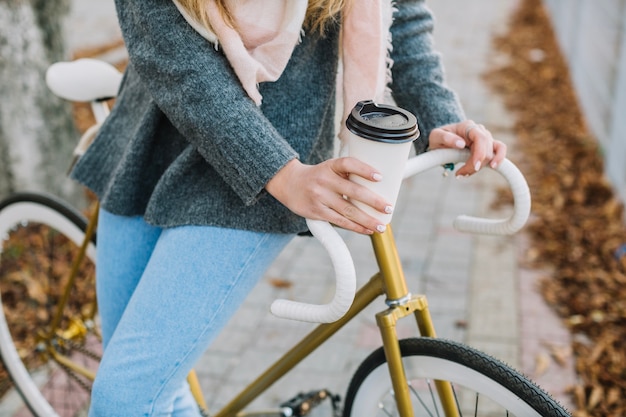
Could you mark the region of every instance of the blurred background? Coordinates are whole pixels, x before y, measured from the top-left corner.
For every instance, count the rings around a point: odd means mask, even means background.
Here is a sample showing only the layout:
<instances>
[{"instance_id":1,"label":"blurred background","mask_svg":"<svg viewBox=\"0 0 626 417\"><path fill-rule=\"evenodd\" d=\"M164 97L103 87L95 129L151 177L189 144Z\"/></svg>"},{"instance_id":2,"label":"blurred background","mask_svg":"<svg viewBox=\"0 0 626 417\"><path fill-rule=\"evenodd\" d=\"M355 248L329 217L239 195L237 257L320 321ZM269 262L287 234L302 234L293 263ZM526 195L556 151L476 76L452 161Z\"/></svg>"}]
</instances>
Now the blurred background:
<instances>
[{"instance_id":1,"label":"blurred background","mask_svg":"<svg viewBox=\"0 0 626 417\"><path fill-rule=\"evenodd\" d=\"M524 233L507 248L515 257L513 265L495 272L512 275L517 331L511 356L515 364L536 379L554 377L547 383L578 416L626 416L626 251L626 232L623 208L626 197L626 0L473 0L433 0L429 2L437 18L435 41L441 49L451 85L459 92L469 117L483 121L498 136L507 137L511 156L527 176L533 197L533 216ZM17 190L45 190L85 208L85 191L65 178L71 152L79 134L93 122L86 106L64 102L50 94L42 79L50 63L92 56L123 68L126 56L111 0L2 0L0 4L0 199ZM494 339L472 336L472 300L463 311L449 319L449 336L482 347ZM487 183L494 206L509 204L508 195L498 184ZM468 259L480 259L480 245L474 239L467 244ZM551 313L557 324L544 330ZM278 262L273 271L287 274ZM449 231L436 230L441 239Z\"/></svg>"}]
</instances>

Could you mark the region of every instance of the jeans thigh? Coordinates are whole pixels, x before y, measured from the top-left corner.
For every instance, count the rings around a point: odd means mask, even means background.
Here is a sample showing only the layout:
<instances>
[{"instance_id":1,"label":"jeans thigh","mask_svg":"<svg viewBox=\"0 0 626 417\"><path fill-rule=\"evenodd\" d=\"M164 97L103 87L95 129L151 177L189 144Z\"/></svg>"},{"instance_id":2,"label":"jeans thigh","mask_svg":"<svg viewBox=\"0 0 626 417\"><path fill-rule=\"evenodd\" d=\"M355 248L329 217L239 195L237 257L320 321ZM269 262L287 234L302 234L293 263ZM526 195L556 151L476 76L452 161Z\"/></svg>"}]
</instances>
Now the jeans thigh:
<instances>
[{"instance_id":1,"label":"jeans thigh","mask_svg":"<svg viewBox=\"0 0 626 417\"><path fill-rule=\"evenodd\" d=\"M274 259L291 239L292 235L270 234L210 227L188 226L162 230L152 255L105 352L94 388L94 398L101 393L106 398L106 390L113 390L117 403L127 411L130 404L143 405L141 415L152 415L172 406L176 394L194 364L234 313ZM123 381L125 386L134 388L121 393L116 382Z\"/></svg>"},{"instance_id":2,"label":"jeans thigh","mask_svg":"<svg viewBox=\"0 0 626 417\"><path fill-rule=\"evenodd\" d=\"M139 216L131 217L116 215L101 209L99 215L99 220L97 240L96 291L104 346L106 346L142 276L162 230L148 224Z\"/></svg>"}]
</instances>

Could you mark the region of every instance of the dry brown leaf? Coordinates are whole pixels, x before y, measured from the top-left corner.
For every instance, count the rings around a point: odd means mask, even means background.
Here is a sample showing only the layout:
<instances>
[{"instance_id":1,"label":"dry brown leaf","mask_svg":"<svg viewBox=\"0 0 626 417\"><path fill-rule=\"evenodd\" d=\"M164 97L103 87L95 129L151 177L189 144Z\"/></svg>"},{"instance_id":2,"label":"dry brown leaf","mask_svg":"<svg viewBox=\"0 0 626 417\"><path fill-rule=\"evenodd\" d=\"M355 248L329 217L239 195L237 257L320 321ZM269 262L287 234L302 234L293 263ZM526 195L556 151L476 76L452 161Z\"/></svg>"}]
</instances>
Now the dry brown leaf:
<instances>
[{"instance_id":1,"label":"dry brown leaf","mask_svg":"<svg viewBox=\"0 0 626 417\"><path fill-rule=\"evenodd\" d=\"M602 387L602 386L597 385L592 388L592 389L587 402L587 409L591 411L591 410L595 409L597 405L601 402L604 396L604 391Z\"/></svg>"},{"instance_id":2,"label":"dry brown leaf","mask_svg":"<svg viewBox=\"0 0 626 417\"><path fill-rule=\"evenodd\" d=\"M576 407L580 410L584 410L586 407L586 396L584 387L581 385L577 385L573 387L572 391Z\"/></svg>"},{"instance_id":3,"label":"dry brown leaf","mask_svg":"<svg viewBox=\"0 0 626 417\"><path fill-rule=\"evenodd\" d=\"M543 352L537 355L535 359L535 366L534 373L535 377L538 377L542 375L546 372L550 365L551 360L549 355Z\"/></svg>"},{"instance_id":4,"label":"dry brown leaf","mask_svg":"<svg viewBox=\"0 0 626 417\"><path fill-rule=\"evenodd\" d=\"M290 288L293 286L293 282L289 280L274 277L267 280L273 287L283 289Z\"/></svg>"},{"instance_id":5,"label":"dry brown leaf","mask_svg":"<svg viewBox=\"0 0 626 417\"><path fill-rule=\"evenodd\" d=\"M609 391L606 397L606 401L608 405L613 405L615 404L622 399L622 394L620 389L616 387L612 387Z\"/></svg>"},{"instance_id":6,"label":"dry brown leaf","mask_svg":"<svg viewBox=\"0 0 626 417\"><path fill-rule=\"evenodd\" d=\"M569 345L558 345L547 343L546 345L550 352L551 356L558 365L562 367L567 366L568 362L572 355L572 347Z\"/></svg>"}]
</instances>

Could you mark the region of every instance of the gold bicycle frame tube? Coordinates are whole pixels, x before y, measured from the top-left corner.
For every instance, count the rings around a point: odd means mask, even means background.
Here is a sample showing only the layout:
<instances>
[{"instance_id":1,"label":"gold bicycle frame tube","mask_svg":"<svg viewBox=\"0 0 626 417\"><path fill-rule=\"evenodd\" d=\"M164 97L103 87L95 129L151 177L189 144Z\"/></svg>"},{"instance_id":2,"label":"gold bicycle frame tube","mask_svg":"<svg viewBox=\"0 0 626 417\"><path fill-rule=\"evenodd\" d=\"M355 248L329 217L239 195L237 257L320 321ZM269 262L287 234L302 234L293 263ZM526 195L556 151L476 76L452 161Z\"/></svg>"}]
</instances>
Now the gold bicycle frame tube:
<instances>
[{"instance_id":1,"label":"gold bicycle frame tube","mask_svg":"<svg viewBox=\"0 0 626 417\"><path fill-rule=\"evenodd\" d=\"M213 417L232 417L244 415L241 411L275 382L287 373L383 293L387 296L388 309L376 315L377 323L380 329L398 409L402 417L413 417L413 411L408 384L407 385L396 329L398 319L414 314L421 336L435 337L435 330L429 313L425 295L411 296L408 291L390 225L384 233L372 235L372 243L380 271L371 278L356 294L353 304L345 316L336 322L319 325L293 348L279 359L235 398L217 413ZM459 417L450 382L435 381L446 417Z\"/></svg>"},{"instance_id":2,"label":"gold bicycle frame tube","mask_svg":"<svg viewBox=\"0 0 626 417\"><path fill-rule=\"evenodd\" d=\"M78 364L74 361L66 356L58 353L56 349L49 347L47 351L55 361L67 368L71 369L72 371L77 373L85 377L90 380L95 380L95 372L88 369Z\"/></svg>"},{"instance_id":3,"label":"gold bicycle frame tube","mask_svg":"<svg viewBox=\"0 0 626 417\"><path fill-rule=\"evenodd\" d=\"M208 414L208 408L202 392L198 377L196 372L193 370L187 375L187 381L189 385L192 395L196 401L199 407Z\"/></svg>"}]
</instances>

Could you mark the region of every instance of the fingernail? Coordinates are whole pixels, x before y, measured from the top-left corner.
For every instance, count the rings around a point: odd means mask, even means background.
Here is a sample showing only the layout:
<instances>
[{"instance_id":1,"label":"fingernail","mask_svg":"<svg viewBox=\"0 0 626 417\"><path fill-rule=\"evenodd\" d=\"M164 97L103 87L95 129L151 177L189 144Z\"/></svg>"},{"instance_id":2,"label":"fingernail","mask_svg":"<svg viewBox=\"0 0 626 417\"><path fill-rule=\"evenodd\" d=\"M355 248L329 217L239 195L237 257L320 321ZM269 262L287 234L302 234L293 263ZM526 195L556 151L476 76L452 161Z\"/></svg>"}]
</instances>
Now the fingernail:
<instances>
[{"instance_id":1,"label":"fingernail","mask_svg":"<svg viewBox=\"0 0 626 417\"><path fill-rule=\"evenodd\" d=\"M383 224L376 226L376 230L381 233L385 232L386 228L386 225L381 225Z\"/></svg>"},{"instance_id":2,"label":"fingernail","mask_svg":"<svg viewBox=\"0 0 626 417\"><path fill-rule=\"evenodd\" d=\"M383 177L382 176L381 174L377 173L373 173L372 176L373 180L377 181L381 181Z\"/></svg>"},{"instance_id":3,"label":"fingernail","mask_svg":"<svg viewBox=\"0 0 626 417\"><path fill-rule=\"evenodd\" d=\"M394 208L391 206L389 205L385 207L384 211L386 214L390 214L393 213Z\"/></svg>"},{"instance_id":4,"label":"fingernail","mask_svg":"<svg viewBox=\"0 0 626 417\"><path fill-rule=\"evenodd\" d=\"M455 144L458 148L462 149L466 147L465 141L464 141L460 139L458 140L457 140Z\"/></svg>"},{"instance_id":5,"label":"fingernail","mask_svg":"<svg viewBox=\"0 0 626 417\"><path fill-rule=\"evenodd\" d=\"M493 169L497 168L498 164L494 161L493 160L490 164L490 167Z\"/></svg>"},{"instance_id":6,"label":"fingernail","mask_svg":"<svg viewBox=\"0 0 626 417\"><path fill-rule=\"evenodd\" d=\"M459 180L463 180L469 177L469 175L456 175L455 178Z\"/></svg>"},{"instance_id":7,"label":"fingernail","mask_svg":"<svg viewBox=\"0 0 626 417\"><path fill-rule=\"evenodd\" d=\"M479 171L481 168L481 162L479 161L478 160L475 164L474 169L475 167L475 171Z\"/></svg>"}]
</instances>

